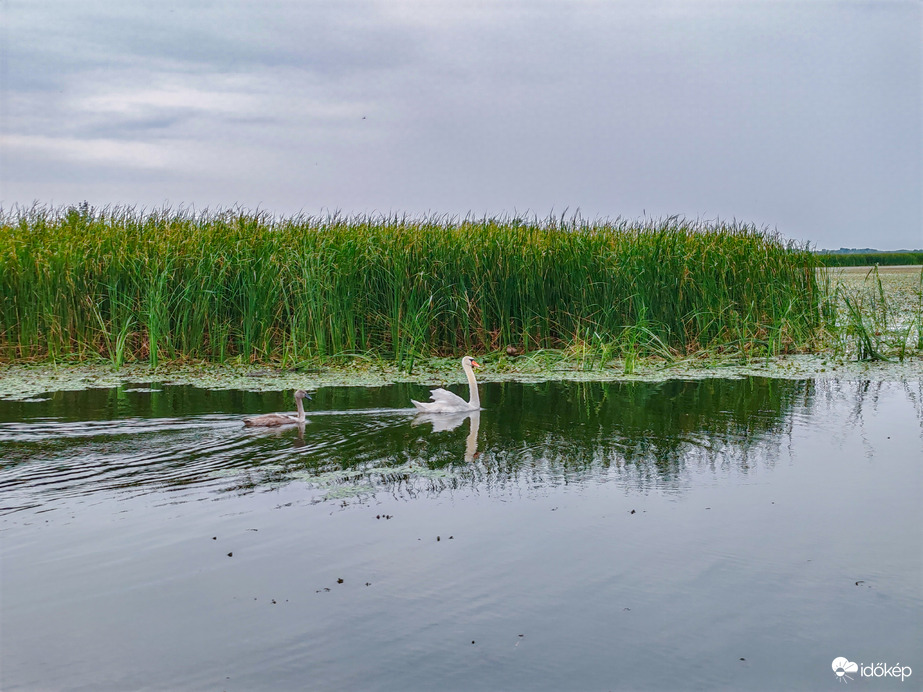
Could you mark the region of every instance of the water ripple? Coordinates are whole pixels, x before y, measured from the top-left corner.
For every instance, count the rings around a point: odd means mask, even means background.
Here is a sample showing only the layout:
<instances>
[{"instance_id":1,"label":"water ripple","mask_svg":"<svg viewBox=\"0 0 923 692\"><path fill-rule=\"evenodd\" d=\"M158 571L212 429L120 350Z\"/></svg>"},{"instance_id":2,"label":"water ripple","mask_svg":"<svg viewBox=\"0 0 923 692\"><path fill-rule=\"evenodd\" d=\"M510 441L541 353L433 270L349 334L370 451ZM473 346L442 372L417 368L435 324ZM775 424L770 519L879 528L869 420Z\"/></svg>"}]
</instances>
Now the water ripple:
<instances>
[{"instance_id":1,"label":"water ripple","mask_svg":"<svg viewBox=\"0 0 923 692\"><path fill-rule=\"evenodd\" d=\"M393 493L436 492L464 486L476 492L504 492L578 482L617 482L644 490L655 487L678 492L688 484L690 471L751 473L755 465L772 467L790 442L793 429L839 430L844 426L862 432L862 442L872 451L874 440L863 432L864 418L887 403L887 386L837 384L720 381L657 386L559 385L554 387L484 386L488 407L476 417L431 420L414 416L415 410L384 405L356 409L352 390L331 393L308 414L307 424L276 429L244 428L240 411L250 409L251 402L233 400L234 394L203 394L195 400L187 389L174 388L158 410L147 400L130 400L126 411L122 400L91 392L27 406L43 406L35 416L0 423L0 514L38 506L57 506L58 500L107 491L137 493L171 490L206 492L251 492L297 479L338 498L384 489ZM364 390L355 398L385 404L407 401L403 392L379 392L379 401ZM89 420L74 420L74 411L85 411ZM916 403L917 390L903 392ZM236 409L237 415L213 412Z\"/></svg>"}]
</instances>

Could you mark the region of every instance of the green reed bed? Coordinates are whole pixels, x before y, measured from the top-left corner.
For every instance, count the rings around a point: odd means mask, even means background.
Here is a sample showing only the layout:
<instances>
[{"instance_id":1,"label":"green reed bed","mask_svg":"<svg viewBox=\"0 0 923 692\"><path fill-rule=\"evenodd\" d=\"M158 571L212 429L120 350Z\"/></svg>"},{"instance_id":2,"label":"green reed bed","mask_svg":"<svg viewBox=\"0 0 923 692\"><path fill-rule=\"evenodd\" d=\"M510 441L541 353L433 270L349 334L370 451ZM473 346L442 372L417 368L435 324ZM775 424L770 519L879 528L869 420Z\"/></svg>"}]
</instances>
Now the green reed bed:
<instances>
[{"instance_id":1,"label":"green reed bed","mask_svg":"<svg viewBox=\"0 0 923 692\"><path fill-rule=\"evenodd\" d=\"M418 357L500 349L595 348L609 357L670 356L714 349L760 355L809 348L823 326L822 293L816 278L817 258L806 249L750 226L709 224L674 219L648 223L505 219L461 220L448 219L304 217L275 219L265 213L172 211L138 212L130 208L37 208L0 211L0 355L4 360L109 358L112 362L193 359L295 363L352 354L392 359L408 369Z\"/></svg>"}]
</instances>

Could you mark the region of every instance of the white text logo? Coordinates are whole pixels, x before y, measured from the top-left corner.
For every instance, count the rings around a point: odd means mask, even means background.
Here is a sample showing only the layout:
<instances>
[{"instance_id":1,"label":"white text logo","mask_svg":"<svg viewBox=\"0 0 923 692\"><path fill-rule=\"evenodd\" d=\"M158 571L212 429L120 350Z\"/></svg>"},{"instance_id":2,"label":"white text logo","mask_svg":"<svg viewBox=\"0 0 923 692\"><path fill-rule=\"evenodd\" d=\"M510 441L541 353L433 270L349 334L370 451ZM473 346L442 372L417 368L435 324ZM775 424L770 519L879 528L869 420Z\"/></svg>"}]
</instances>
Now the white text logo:
<instances>
[{"instance_id":1,"label":"white text logo","mask_svg":"<svg viewBox=\"0 0 923 692\"><path fill-rule=\"evenodd\" d=\"M832 668L838 680L844 683L854 679L849 673L859 673L860 677L871 678L898 678L902 681L911 676L913 670L908 666L902 666L898 663L893 666L885 663L865 664L858 664L843 657L836 657L832 663Z\"/></svg>"}]
</instances>

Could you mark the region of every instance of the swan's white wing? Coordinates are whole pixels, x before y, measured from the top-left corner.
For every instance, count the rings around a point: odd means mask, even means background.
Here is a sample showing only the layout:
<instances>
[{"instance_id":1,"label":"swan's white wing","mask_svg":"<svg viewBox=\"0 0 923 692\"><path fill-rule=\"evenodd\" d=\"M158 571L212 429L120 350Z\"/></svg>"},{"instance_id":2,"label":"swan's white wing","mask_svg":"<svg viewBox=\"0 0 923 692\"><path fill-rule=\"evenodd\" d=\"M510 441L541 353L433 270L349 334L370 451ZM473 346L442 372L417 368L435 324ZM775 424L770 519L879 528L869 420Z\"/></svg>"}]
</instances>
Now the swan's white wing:
<instances>
[{"instance_id":1,"label":"swan's white wing","mask_svg":"<svg viewBox=\"0 0 923 692\"><path fill-rule=\"evenodd\" d=\"M410 400L419 411L426 413L438 413L442 411L442 405L438 402L419 402L415 400Z\"/></svg>"},{"instance_id":2,"label":"swan's white wing","mask_svg":"<svg viewBox=\"0 0 923 692\"><path fill-rule=\"evenodd\" d=\"M442 388L431 390L431 395L432 401L423 403L411 400L417 409L429 413L448 413L473 410L471 405L466 401L457 395Z\"/></svg>"},{"instance_id":3,"label":"swan's white wing","mask_svg":"<svg viewBox=\"0 0 923 692\"><path fill-rule=\"evenodd\" d=\"M433 402L437 402L453 408L459 407L470 408L468 402L461 397L449 391L442 388L431 390L431 398Z\"/></svg>"}]
</instances>

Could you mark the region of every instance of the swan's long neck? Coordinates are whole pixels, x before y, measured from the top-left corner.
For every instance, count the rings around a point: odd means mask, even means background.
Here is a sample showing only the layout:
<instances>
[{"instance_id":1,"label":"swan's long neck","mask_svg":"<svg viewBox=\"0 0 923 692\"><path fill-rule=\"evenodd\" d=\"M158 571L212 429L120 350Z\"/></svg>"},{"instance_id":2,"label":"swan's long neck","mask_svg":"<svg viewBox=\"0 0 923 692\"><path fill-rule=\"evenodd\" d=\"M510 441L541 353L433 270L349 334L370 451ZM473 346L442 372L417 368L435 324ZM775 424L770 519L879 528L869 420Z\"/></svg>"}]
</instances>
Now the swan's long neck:
<instances>
[{"instance_id":1,"label":"swan's long neck","mask_svg":"<svg viewBox=\"0 0 923 692\"><path fill-rule=\"evenodd\" d=\"M297 421L301 423L305 422L305 413L302 398L296 398L297 417Z\"/></svg>"},{"instance_id":2,"label":"swan's long neck","mask_svg":"<svg viewBox=\"0 0 923 692\"><path fill-rule=\"evenodd\" d=\"M465 363L463 367L469 384L469 404L472 409L480 409L480 402L478 388L473 370L470 364Z\"/></svg>"}]
</instances>

